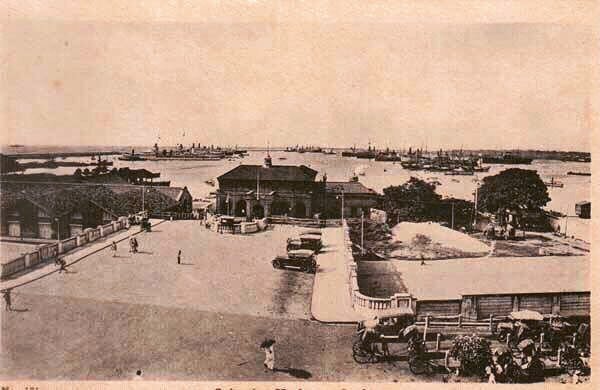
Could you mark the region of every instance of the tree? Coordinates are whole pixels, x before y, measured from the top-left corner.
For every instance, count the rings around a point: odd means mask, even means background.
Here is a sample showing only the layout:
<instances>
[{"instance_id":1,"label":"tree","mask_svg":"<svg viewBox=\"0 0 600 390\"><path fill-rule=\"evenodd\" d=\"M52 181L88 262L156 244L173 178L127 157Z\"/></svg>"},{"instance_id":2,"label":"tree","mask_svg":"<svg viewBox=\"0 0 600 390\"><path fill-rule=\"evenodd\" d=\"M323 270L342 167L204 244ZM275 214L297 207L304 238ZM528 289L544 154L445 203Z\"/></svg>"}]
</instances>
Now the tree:
<instances>
[{"instance_id":1,"label":"tree","mask_svg":"<svg viewBox=\"0 0 600 390\"><path fill-rule=\"evenodd\" d=\"M409 181L399 186L391 186L384 189L383 208L391 218L407 220L430 220L434 218L436 213L435 211L436 207L431 207L440 204L441 196L435 192L436 186L414 177L410 177Z\"/></svg>"},{"instance_id":2,"label":"tree","mask_svg":"<svg viewBox=\"0 0 600 390\"><path fill-rule=\"evenodd\" d=\"M547 188L535 170L526 170L518 168L512 168L503 171L496 175L485 177L482 185L479 190L479 210L495 213L502 209L538 211L550 201Z\"/></svg>"}]
</instances>

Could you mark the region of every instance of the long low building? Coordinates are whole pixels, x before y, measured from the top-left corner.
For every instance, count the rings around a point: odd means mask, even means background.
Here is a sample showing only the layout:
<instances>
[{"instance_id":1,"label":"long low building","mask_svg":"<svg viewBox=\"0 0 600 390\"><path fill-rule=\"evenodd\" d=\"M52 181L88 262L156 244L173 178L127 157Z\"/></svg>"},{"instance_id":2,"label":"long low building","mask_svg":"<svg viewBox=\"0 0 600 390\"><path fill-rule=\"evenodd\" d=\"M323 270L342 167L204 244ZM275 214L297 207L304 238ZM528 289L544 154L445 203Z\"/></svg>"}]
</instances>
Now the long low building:
<instances>
[{"instance_id":1,"label":"long low building","mask_svg":"<svg viewBox=\"0 0 600 390\"><path fill-rule=\"evenodd\" d=\"M51 240L73 236L87 228L105 224L118 218L144 210L155 212L175 211L180 212L192 212L192 198L187 188L171 187L148 187L132 185L122 185L28 182L15 182L1 181L0 186L1 226L1 236L28 238L37 238Z\"/></svg>"},{"instance_id":2,"label":"long low building","mask_svg":"<svg viewBox=\"0 0 600 390\"><path fill-rule=\"evenodd\" d=\"M423 266L419 262L392 260L395 270L400 275L406 291L416 300L416 313L421 318L428 316L448 316L461 314L465 319L485 319L491 316L502 316L518 310L534 310L544 314L558 314L566 316L590 316L591 262L589 256L541 256L543 257L478 258L429 261Z\"/></svg>"}]
</instances>

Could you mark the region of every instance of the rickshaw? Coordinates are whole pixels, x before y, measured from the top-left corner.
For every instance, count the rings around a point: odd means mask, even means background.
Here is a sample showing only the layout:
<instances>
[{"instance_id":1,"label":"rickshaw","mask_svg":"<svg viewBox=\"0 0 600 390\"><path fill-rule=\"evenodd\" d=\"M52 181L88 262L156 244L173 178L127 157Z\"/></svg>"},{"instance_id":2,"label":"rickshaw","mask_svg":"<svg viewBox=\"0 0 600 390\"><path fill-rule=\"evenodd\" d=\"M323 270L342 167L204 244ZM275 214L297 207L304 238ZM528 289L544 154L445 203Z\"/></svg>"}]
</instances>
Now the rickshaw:
<instances>
[{"instance_id":1,"label":"rickshaw","mask_svg":"<svg viewBox=\"0 0 600 390\"><path fill-rule=\"evenodd\" d=\"M389 355L389 351L387 347L387 343L395 343L408 342L410 339L418 337L418 331L415 325L415 316L410 308L397 308L384 311L370 318L359 322L356 333L357 337L352 346L353 358L356 362L361 364L377 362Z\"/></svg>"},{"instance_id":2,"label":"rickshaw","mask_svg":"<svg viewBox=\"0 0 600 390\"><path fill-rule=\"evenodd\" d=\"M516 347L518 353L511 352L511 358L505 369L505 382L512 383L530 383L542 381L544 380L545 372L545 364L540 358L534 340L528 338L519 342Z\"/></svg>"},{"instance_id":3,"label":"rickshaw","mask_svg":"<svg viewBox=\"0 0 600 390\"><path fill-rule=\"evenodd\" d=\"M496 330L498 341L506 341L510 334L510 344L515 346L520 342L528 338L538 340L541 333L546 331L549 327L548 324L544 320L544 316L537 311L526 310L511 312L508 317L508 321L498 323Z\"/></svg>"}]
</instances>

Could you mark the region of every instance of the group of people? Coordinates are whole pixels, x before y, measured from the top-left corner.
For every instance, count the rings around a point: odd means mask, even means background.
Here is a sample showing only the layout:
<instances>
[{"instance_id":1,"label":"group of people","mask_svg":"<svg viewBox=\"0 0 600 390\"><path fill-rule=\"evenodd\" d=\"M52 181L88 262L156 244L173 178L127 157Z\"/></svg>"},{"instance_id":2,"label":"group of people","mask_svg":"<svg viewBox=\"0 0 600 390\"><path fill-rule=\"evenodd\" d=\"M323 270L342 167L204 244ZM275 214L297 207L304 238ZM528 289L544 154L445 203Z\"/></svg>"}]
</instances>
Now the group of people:
<instances>
[{"instance_id":1,"label":"group of people","mask_svg":"<svg viewBox=\"0 0 600 390\"><path fill-rule=\"evenodd\" d=\"M514 360L511 351L504 349L496 349L492 355L492 361L490 365L486 367L485 371L488 378L488 383L530 383L544 380L544 366L538 355L534 343L530 346L522 351L522 357L519 363Z\"/></svg>"}]
</instances>

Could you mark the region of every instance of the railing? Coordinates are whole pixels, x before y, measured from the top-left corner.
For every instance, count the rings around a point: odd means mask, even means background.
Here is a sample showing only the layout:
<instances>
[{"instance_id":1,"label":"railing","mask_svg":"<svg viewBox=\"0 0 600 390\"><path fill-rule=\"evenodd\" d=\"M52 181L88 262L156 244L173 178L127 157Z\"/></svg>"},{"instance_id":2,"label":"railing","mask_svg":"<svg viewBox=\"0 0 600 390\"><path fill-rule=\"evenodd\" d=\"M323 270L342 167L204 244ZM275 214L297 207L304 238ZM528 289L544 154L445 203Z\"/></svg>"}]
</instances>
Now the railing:
<instances>
[{"instance_id":1,"label":"railing","mask_svg":"<svg viewBox=\"0 0 600 390\"><path fill-rule=\"evenodd\" d=\"M177 220L188 220L201 219L200 213L177 212L158 212L150 214L151 219L152 218L170 220L170 219Z\"/></svg>"},{"instance_id":2,"label":"railing","mask_svg":"<svg viewBox=\"0 0 600 390\"><path fill-rule=\"evenodd\" d=\"M77 246L77 242L76 237L71 237L67 239L61 241L63 250L63 252L66 252L76 247Z\"/></svg>"},{"instance_id":3,"label":"railing","mask_svg":"<svg viewBox=\"0 0 600 390\"><path fill-rule=\"evenodd\" d=\"M464 319L462 314L458 315L436 316L427 315L424 320L420 320L416 321L416 325L423 326L427 329L433 327L447 327L470 328L486 328L491 332L494 332L496 323L505 320L507 316L498 316L490 315L489 319L481 320Z\"/></svg>"},{"instance_id":4,"label":"railing","mask_svg":"<svg viewBox=\"0 0 600 390\"><path fill-rule=\"evenodd\" d=\"M26 265L28 266L32 266L37 264L40 263L40 255L39 251L28 253L29 259L28 263L26 258Z\"/></svg>"},{"instance_id":5,"label":"railing","mask_svg":"<svg viewBox=\"0 0 600 390\"><path fill-rule=\"evenodd\" d=\"M120 220L101 226L95 229L87 229L81 234L68 238L57 243L48 244L41 247L34 251L28 253L1 265L0 275L1 279L43 262L54 259L61 253L65 253L74 248L85 245L86 243L94 241L102 236L105 236L114 232L128 227L126 221Z\"/></svg>"},{"instance_id":6,"label":"railing","mask_svg":"<svg viewBox=\"0 0 600 390\"><path fill-rule=\"evenodd\" d=\"M114 229L112 223L108 223L110 224L103 225L102 228L102 233L103 235L110 234L112 233Z\"/></svg>"},{"instance_id":7,"label":"railing","mask_svg":"<svg viewBox=\"0 0 600 390\"><path fill-rule=\"evenodd\" d=\"M370 311L374 312L398 308L407 308L412 309L413 299L411 295L406 293L399 293L387 298L378 298L366 296L360 292L358 282L356 264L352 252L352 243L350 239L348 224L344 220L343 225L344 242L343 255L348 269L349 285L349 290L354 308L360 311Z\"/></svg>"},{"instance_id":8,"label":"railing","mask_svg":"<svg viewBox=\"0 0 600 390\"><path fill-rule=\"evenodd\" d=\"M43 261L54 258L58 255L58 244L49 244L39 248L41 259Z\"/></svg>"},{"instance_id":9,"label":"railing","mask_svg":"<svg viewBox=\"0 0 600 390\"><path fill-rule=\"evenodd\" d=\"M297 225L305 227L333 227L341 225L341 220L337 219L321 219L319 220L311 218L299 218L280 216L268 216L269 223L274 224L288 224Z\"/></svg>"},{"instance_id":10,"label":"railing","mask_svg":"<svg viewBox=\"0 0 600 390\"><path fill-rule=\"evenodd\" d=\"M22 270L25 268L25 256L23 255L7 263L2 264L2 268L1 275L3 277L13 274Z\"/></svg>"}]
</instances>

